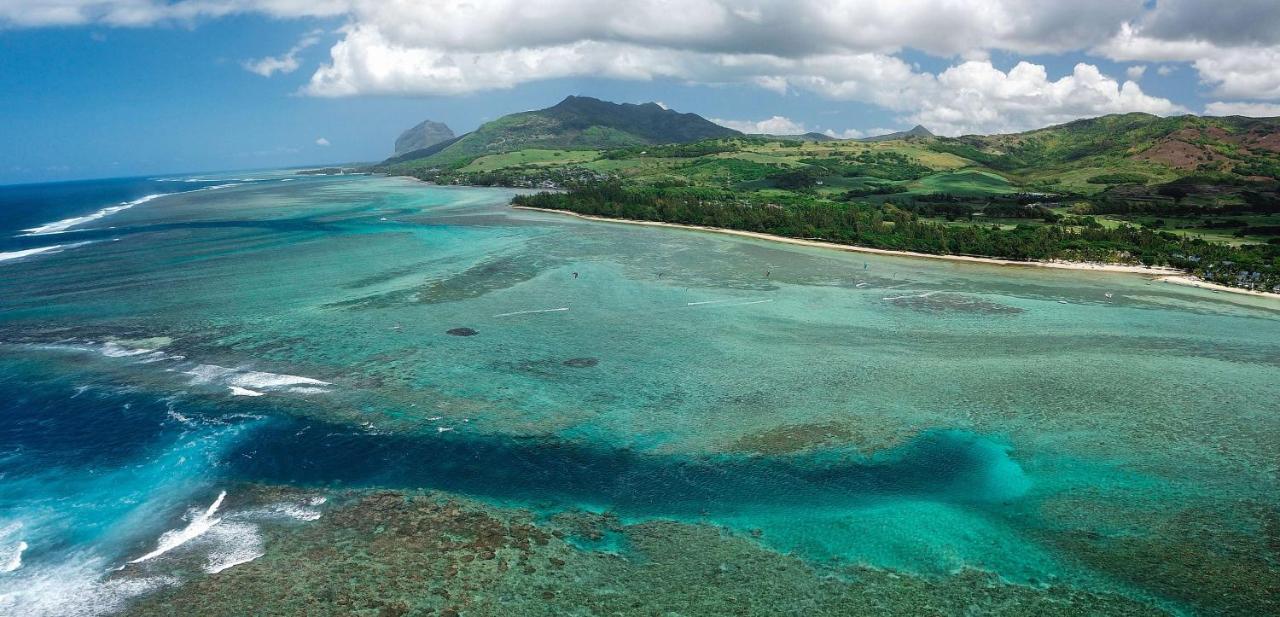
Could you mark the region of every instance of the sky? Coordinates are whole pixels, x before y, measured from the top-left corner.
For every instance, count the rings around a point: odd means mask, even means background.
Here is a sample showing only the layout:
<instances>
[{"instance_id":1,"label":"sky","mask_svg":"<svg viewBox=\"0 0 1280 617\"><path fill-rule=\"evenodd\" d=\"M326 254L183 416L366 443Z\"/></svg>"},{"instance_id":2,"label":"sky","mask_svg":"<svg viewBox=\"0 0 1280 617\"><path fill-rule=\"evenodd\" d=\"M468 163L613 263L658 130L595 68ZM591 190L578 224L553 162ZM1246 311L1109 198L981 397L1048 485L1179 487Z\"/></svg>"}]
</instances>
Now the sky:
<instances>
[{"instance_id":1,"label":"sky","mask_svg":"<svg viewBox=\"0 0 1280 617\"><path fill-rule=\"evenodd\" d=\"M814 131L855 138L923 125L941 135L1012 132L1111 113L1280 116L1280 1L1257 0L705 0L0 0L0 183L282 167L382 160L399 132L427 118L444 122L459 134L504 114L546 107L572 94L623 102L657 102L740 130L778 134Z\"/></svg>"}]
</instances>

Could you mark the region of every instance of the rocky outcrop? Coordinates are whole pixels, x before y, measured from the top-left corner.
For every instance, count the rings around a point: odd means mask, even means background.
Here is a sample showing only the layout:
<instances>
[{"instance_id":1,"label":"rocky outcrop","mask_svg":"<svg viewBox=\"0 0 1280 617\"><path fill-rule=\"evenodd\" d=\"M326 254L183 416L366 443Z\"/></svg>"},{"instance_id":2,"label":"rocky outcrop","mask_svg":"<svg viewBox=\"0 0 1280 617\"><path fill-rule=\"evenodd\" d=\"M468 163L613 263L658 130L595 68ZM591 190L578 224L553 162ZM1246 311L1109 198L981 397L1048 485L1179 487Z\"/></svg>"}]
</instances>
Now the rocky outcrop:
<instances>
[{"instance_id":1,"label":"rocky outcrop","mask_svg":"<svg viewBox=\"0 0 1280 617\"><path fill-rule=\"evenodd\" d=\"M454 138L454 134L448 126L442 123L427 120L403 132L397 139L395 143L395 154L399 155L418 150L424 149L441 142Z\"/></svg>"}]
</instances>

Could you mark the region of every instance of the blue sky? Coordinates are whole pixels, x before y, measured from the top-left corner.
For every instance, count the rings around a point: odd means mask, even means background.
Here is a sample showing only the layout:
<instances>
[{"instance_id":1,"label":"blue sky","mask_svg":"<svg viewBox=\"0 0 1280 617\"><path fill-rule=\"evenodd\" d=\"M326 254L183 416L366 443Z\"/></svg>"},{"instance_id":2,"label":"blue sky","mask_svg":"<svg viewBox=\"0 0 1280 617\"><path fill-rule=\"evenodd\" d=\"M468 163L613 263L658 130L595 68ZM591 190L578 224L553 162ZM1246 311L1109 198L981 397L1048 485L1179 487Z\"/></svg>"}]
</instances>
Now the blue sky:
<instances>
[{"instance_id":1,"label":"blue sky","mask_svg":"<svg viewBox=\"0 0 1280 617\"><path fill-rule=\"evenodd\" d=\"M367 0L180 0L0 0L0 90L5 101L0 119L0 183L365 161L383 158L400 131L426 118L444 122L460 133L506 113L548 106L573 93L626 102L656 101L746 130L785 132L815 130L853 137L922 123L942 134L1023 130L1080 117L1124 111L1280 115L1280 9L1273 2L1242 1L1235 11L1205 13L1197 2L1080 1L1054 6L1017 0L776 2L771 0L648 0L584 3L561 0L377 3Z\"/></svg>"}]
</instances>

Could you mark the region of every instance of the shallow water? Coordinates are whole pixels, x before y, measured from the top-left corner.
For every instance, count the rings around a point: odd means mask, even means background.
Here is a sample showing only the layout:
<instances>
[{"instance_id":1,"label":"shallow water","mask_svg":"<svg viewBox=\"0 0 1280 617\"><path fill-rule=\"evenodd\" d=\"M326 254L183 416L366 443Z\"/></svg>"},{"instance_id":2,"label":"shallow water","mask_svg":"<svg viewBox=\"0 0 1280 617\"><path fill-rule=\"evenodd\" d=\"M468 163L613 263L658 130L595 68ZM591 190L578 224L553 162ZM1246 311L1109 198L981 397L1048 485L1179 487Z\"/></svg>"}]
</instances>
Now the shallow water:
<instances>
[{"instance_id":1,"label":"shallow water","mask_svg":"<svg viewBox=\"0 0 1280 617\"><path fill-rule=\"evenodd\" d=\"M22 541L21 566L0 575L0 607L40 615L120 609L129 596L186 581L181 549L147 560L147 578L118 579L111 571L191 529L217 572L272 550L235 500L244 483L300 486L312 491L382 487L446 491L551 517L565 510L612 511L630 523L659 520L720 525L769 551L795 554L810 564L855 563L944 578L969 566L1032 587L1045 581L1125 595L1168 611L1233 612L1218 590L1253 586L1240 606L1265 609L1269 588L1251 583L1277 571L1280 362L1280 308L1271 301L1172 286L1133 276L988 266L832 252L701 233L588 222L506 208L509 191L436 187L384 178L204 177L206 190L163 196L86 221L38 242L22 230L93 214L133 196L114 183L76 209L65 202L47 218L9 217L7 251L66 245L0 262L0 566Z\"/></svg>"}]
</instances>

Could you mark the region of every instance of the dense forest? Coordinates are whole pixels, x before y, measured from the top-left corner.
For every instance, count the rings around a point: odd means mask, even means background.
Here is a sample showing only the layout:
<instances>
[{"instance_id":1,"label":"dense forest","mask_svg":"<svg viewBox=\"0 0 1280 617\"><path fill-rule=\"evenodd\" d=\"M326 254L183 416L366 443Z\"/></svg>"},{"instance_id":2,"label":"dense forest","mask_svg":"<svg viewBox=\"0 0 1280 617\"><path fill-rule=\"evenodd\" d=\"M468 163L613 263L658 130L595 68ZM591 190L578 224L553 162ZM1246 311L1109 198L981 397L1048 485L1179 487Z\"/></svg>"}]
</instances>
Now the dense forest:
<instances>
[{"instance_id":1,"label":"dense forest","mask_svg":"<svg viewBox=\"0 0 1280 617\"><path fill-rule=\"evenodd\" d=\"M920 219L918 213L889 204L878 206L817 200L798 194L783 200L761 201L734 191L711 188L673 187L625 187L618 183L605 183L561 193L545 193L515 197L515 205L562 210L605 217L718 227L872 247L936 254L988 256L1017 260L1064 260L1135 263L1182 268L1210 281L1268 290L1280 285L1280 245L1248 245L1236 247L1170 233L1143 226L1123 225L1110 228L1067 219L1051 225L1018 225L1010 229L995 225L952 226Z\"/></svg>"}]
</instances>

